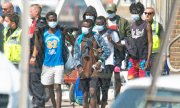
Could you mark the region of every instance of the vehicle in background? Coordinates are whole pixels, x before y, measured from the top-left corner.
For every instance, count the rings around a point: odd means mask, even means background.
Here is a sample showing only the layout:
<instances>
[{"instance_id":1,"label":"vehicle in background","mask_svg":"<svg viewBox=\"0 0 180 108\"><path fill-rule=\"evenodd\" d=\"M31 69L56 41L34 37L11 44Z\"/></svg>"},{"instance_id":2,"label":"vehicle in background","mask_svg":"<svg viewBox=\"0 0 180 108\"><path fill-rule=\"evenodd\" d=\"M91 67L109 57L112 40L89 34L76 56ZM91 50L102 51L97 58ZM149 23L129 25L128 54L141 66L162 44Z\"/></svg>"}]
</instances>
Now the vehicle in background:
<instances>
[{"instance_id":1,"label":"vehicle in background","mask_svg":"<svg viewBox=\"0 0 180 108\"><path fill-rule=\"evenodd\" d=\"M20 87L20 71L18 71L14 65L7 59L6 59L4 55L0 52L0 108L17 108L18 104L18 98Z\"/></svg>"},{"instance_id":2,"label":"vehicle in background","mask_svg":"<svg viewBox=\"0 0 180 108\"><path fill-rule=\"evenodd\" d=\"M129 81L128 81L124 87L123 91L120 93L116 99L112 104L111 108L144 108L145 106L145 102L146 98L147 90L149 87L151 83L152 78L139 78L141 79L137 79ZM156 95L162 97L160 98L165 98L169 97L178 98L180 97L180 86L178 82L180 82L180 75L171 75L169 76L165 76L158 78L157 85L158 90L156 94ZM176 103L166 102L157 101L152 103L152 108L180 108L180 103Z\"/></svg>"}]
</instances>

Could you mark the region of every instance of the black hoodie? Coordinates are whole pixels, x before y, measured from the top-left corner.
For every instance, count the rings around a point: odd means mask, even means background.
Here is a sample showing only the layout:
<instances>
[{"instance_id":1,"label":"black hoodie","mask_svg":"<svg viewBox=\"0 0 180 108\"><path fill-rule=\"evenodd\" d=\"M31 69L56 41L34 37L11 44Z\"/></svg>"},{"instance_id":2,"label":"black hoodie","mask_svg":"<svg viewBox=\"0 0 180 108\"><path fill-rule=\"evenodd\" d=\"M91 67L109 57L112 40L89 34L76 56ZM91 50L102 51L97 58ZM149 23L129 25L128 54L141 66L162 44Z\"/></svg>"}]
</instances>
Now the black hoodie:
<instances>
[{"instance_id":1,"label":"black hoodie","mask_svg":"<svg viewBox=\"0 0 180 108\"><path fill-rule=\"evenodd\" d=\"M97 14L96 9L92 6L88 6L86 10L83 15L83 19L85 19L85 17L86 13L90 13L91 14L95 17L94 21L94 23L97 17Z\"/></svg>"}]
</instances>

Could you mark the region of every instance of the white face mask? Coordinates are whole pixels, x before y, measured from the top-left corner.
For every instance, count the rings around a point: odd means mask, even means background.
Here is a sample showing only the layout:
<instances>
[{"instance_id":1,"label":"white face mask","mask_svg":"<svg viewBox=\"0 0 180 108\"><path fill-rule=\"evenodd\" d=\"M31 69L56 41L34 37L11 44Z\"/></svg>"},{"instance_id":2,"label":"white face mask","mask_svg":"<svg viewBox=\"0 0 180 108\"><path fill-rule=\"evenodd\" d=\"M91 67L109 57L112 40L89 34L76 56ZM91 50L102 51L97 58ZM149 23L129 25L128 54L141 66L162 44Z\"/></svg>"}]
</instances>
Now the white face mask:
<instances>
[{"instance_id":1,"label":"white face mask","mask_svg":"<svg viewBox=\"0 0 180 108\"><path fill-rule=\"evenodd\" d=\"M100 31L104 30L104 25L95 25L95 29L98 31Z\"/></svg>"},{"instance_id":2,"label":"white face mask","mask_svg":"<svg viewBox=\"0 0 180 108\"><path fill-rule=\"evenodd\" d=\"M81 28L82 34L86 34L85 35L89 33L89 29L91 28L83 27Z\"/></svg>"},{"instance_id":3,"label":"white face mask","mask_svg":"<svg viewBox=\"0 0 180 108\"><path fill-rule=\"evenodd\" d=\"M115 17L116 14L114 13L110 13L112 14L108 13L108 18L110 18L110 19Z\"/></svg>"},{"instance_id":4,"label":"white face mask","mask_svg":"<svg viewBox=\"0 0 180 108\"><path fill-rule=\"evenodd\" d=\"M55 28L57 26L58 22L57 21L55 22L48 22L49 27L51 28Z\"/></svg>"},{"instance_id":5,"label":"white face mask","mask_svg":"<svg viewBox=\"0 0 180 108\"><path fill-rule=\"evenodd\" d=\"M139 14L132 14L131 16L132 20L137 21L140 19Z\"/></svg>"},{"instance_id":6,"label":"white face mask","mask_svg":"<svg viewBox=\"0 0 180 108\"><path fill-rule=\"evenodd\" d=\"M94 20L94 16L91 16L87 15L86 14L85 19L89 19Z\"/></svg>"},{"instance_id":7,"label":"white face mask","mask_svg":"<svg viewBox=\"0 0 180 108\"><path fill-rule=\"evenodd\" d=\"M4 28L9 29L10 28L7 22L5 20L3 23Z\"/></svg>"}]
</instances>

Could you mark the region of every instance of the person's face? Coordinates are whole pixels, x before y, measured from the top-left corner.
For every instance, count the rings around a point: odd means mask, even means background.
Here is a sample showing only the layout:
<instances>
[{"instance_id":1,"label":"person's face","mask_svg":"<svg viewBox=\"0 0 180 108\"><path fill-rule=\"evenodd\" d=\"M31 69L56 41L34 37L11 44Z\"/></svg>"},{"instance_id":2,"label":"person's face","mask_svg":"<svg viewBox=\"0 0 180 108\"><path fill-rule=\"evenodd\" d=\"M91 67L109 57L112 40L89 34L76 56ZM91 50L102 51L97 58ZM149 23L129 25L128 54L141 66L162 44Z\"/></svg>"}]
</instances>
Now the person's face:
<instances>
[{"instance_id":1,"label":"person's face","mask_svg":"<svg viewBox=\"0 0 180 108\"><path fill-rule=\"evenodd\" d=\"M15 22L11 22L9 18L10 17L5 17L4 21L7 23L10 28L14 27L16 25Z\"/></svg>"},{"instance_id":2,"label":"person's face","mask_svg":"<svg viewBox=\"0 0 180 108\"><path fill-rule=\"evenodd\" d=\"M12 7L8 4L2 4L2 13L5 14L13 12L12 11Z\"/></svg>"},{"instance_id":3,"label":"person's face","mask_svg":"<svg viewBox=\"0 0 180 108\"><path fill-rule=\"evenodd\" d=\"M47 21L50 22L56 22L57 20L57 18L53 15L51 15L49 16Z\"/></svg>"},{"instance_id":4,"label":"person's face","mask_svg":"<svg viewBox=\"0 0 180 108\"><path fill-rule=\"evenodd\" d=\"M117 12L109 10L107 12L108 14L108 18L111 20L115 17L116 13Z\"/></svg>"},{"instance_id":5,"label":"person's face","mask_svg":"<svg viewBox=\"0 0 180 108\"><path fill-rule=\"evenodd\" d=\"M30 12L30 17L33 19L37 17L40 17L38 16L38 12L34 7L30 7L29 14Z\"/></svg>"},{"instance_id":6,"label":"person's face","mask_svg":"<svg viewBox=\"0 0 180 108\"><path fill-rule=\"evenodd\" d=\"M109 14L116 13L116 12L109 10L106 12Z\"/></svg>"},{"instance_id":7,"label":"person's face","mask_svg":"<svg viewBox=\"0 0 180 108\"><path fill-rule=\"evenodd\" d=\"M95 27L98 32L99 32L103 31L106 27L106 21L105 21L102 19L98 19L97 18Z\"/></svg>"},{"instance_id":8,"label":"person's face","mask_svg":"<svg viewBox=\"0 0 180 108\"><path fill-rule=\"evenodd\" d=\"M90 28L90 24L87 22L83 22L82 25L82 27Z\"/></svg>"},{"instance_id":9,"label":"person's face","mask_svg":"<svg viewBox=\"0 0 180 108\"><path fill-rule=\"evenodd\" d=\"M85 15L85 19L91 19L93 22L95 19L94 15L90 14L92 13L86 13Z\"/></svg>"},{"instance_id":10,"label":"person's face","mask_svg":"<svg viewBox=\"0 0 180 108\"><path fill-rule=\"evenodd\" d=\"M153 18L154 17L154 13L153 9L146 9L144 13L145 15L145 19L150 22Z\"/></svg>"},{"instance_id":11,"label":"person's face","mask_svg":"<svg viewBox=\"0 0 180 108\"><path fill-rule=\"evenodd\" d=\"M105 25L105 21L98 19L96 21L96 25Z\"/></svg>"},{"instance_id":12,"label":"person's face","mask_svg":"<svg viewBox=\"0 0 180 108\"><path fill-rule=\"evenodd\" d=\"M83 22L81 26L82 26L81 29L82 34L86 35L90 33L91 31L91 27L90 23L86 22Z\"/></svg>"}]
</instances>

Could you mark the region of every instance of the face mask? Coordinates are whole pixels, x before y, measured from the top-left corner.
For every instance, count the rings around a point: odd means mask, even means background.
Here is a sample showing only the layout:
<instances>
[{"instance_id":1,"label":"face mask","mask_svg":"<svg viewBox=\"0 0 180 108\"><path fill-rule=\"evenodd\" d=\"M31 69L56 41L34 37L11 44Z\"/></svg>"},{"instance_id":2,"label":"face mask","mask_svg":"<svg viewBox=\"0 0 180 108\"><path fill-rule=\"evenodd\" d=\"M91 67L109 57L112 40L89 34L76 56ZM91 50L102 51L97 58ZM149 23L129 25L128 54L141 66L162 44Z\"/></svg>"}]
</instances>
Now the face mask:
<instances>
[{"instance_id":1,"label":"face mask","mask_svg":"<svg viewBox=\"0 0 180 108\"><path fill-rule=\"evenodd\" d=\"M49 27L51 28L55 28L57 26L58 22L48 22Z\"/></svg>"},{"instance_id":2,"label":"face mask","mask_svg":"<svg viewBox=\"0 0 180 108\"><path fill-rule=\"evenodd\" d=\"M83 27L81 28L82 34L86 34L85 35L89 33L89 28L85 27Z\"/></svg>"},{"instance_id":3,"label":"face mask","mask_svg":"<svg viewBox=\"0 0 180 108\"><path fill-rule=\"evenodd\" d=\"M132 14L131 16L132 20L137 21L140 19L139 15L137 14Z\"/></svg>"},{"instance_id":4,"label":"face mask","mask_svg":"<svg viewBox=\"0 0 180 108\"><path fill-rule=\"evenodd\" d=\"M108 12L108 18L110 18L110 19L115 17L116 14L114 13L109 14Z\"/></svg>"},{"instance_id":5,"label":"face mask","mask_svg":"<svg viewBox=\"0 0 180 108\"><path fill-rule=\"evenodd\" d=\"M97 31L101 31L104 30L104 25L96 25L95 28Z\"/></svg>"},{"instance_id":6,"label":"face mask","mask_svg":"<svg viewBox=\"0 0 180 108\"><path fill-rule=\"evenodd\" d=\"M94 20L94 16L87 16L89 15L85 16L85 19L89 19Z\"/></svg>"},{"instance_id":7,"label":"face mask","mask_svg":"<svg viewBox=\"0 0 180 108\"><path fill-rule=\"evenodd\" d=\"M4 28L9 29L10 28L7 22L5 20L3 23Z\"/></svg>"}]
</instances>

